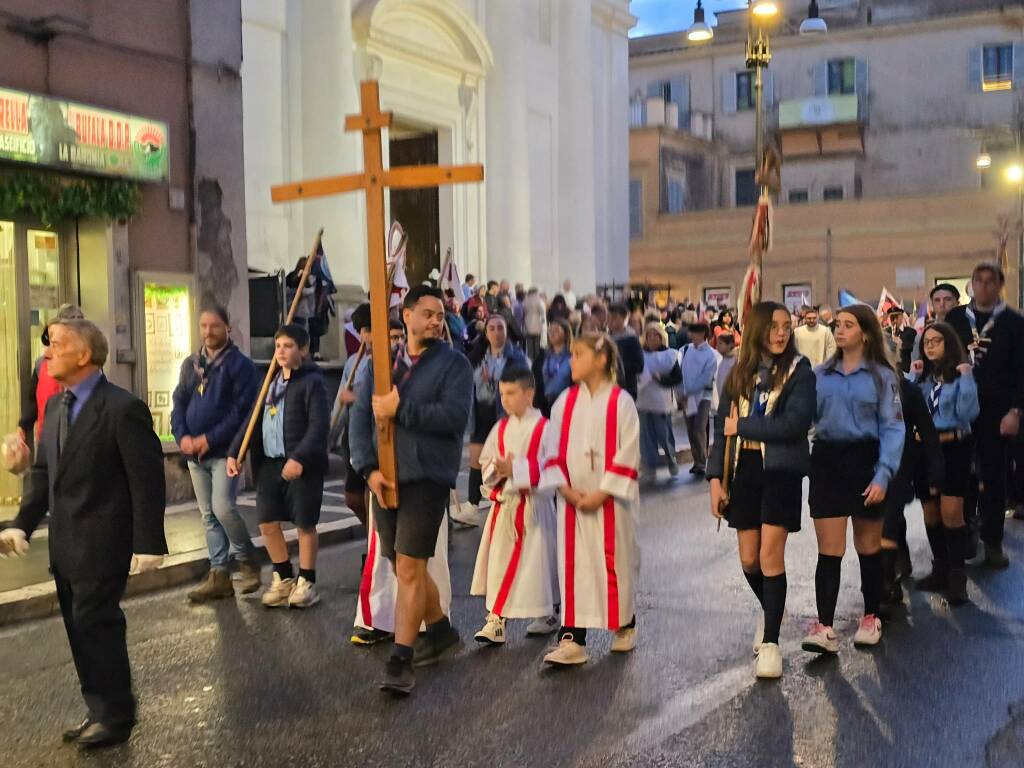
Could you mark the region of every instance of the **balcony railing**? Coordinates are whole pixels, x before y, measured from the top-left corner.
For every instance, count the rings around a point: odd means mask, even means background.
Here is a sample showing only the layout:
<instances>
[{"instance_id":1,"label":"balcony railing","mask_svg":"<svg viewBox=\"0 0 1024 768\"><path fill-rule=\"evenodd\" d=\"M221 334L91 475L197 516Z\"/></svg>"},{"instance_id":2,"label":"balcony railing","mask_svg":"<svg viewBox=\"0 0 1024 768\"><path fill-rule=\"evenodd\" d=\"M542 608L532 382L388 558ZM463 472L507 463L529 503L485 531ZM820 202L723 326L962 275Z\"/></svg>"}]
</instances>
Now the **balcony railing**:
<instances>
[{"instance_id":1,"label":"balcony railing","mask_svg":"<svg viewBox=\"0 0 1024 768\"><path fill-rule=\"evenodd\" d=\"M636 128L665 126L691 134L699 138L709 141L713 140L713 115L698 111L681 111L679 105L674 102L667 102L658 96L647 98L635 98L630 101L630 128Z\"/></svg>"}]
</instances>

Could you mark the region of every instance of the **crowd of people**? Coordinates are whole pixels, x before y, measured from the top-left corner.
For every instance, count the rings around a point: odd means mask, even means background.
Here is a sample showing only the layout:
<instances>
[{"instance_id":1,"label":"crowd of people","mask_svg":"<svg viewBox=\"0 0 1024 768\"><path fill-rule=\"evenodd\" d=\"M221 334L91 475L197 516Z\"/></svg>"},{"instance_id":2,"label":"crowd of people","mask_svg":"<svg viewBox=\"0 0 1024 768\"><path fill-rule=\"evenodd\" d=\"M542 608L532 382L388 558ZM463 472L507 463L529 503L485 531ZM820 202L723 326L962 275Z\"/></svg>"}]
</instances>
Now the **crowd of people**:
<instances>
[{"instance_id":1,"label":"crowd of people","mask_svg":"<svg viewBox=\"0 0 1024 768\"><path fill-rule=\"evenodd\" d=\"M641 486L680 473L673 418L685 423L695 480L708 479L712 516L735 530L741 570L762 609L754 643L757 677L779 678L783 668L779 639L787 593L785 545L802 528L803 479L810 477L808 501L819 552L814 578L818 616L801 645L812 653L838 653L835 613L849 523L860 566L863 612L853 642L862 647L880 643L883 619L902 604L911 571L904 508L919 498L934 563L915 588L943 593L953 606L970 600L965 568L981 540L985 567L1007 567L1001 539L1008 506L1024 517L1024 460L1019 426L1024 399L1024 318L1000 300L1005 278L999 267L985 263L975 268L968 305L949 283L934 286L927 321L915 328L897 306L882 319L867 305L791 309L767 300L751 307L741 328L735 311L689 303L656 309L575 296L568 280L549 302L540 291L493 281L479 286L471 275L459 289L413 286L389 321L390 392L375 395L371 314L366 303L349 314L350 353L333 407L311 347L310 323L282 325L275 336L276 373L261 401L256 366L230 340L230 318L220 306L201 310L199 350L183 362L172 415L173 434L186 461L207 532L210 572L188 596L196 604L261 590L265 607L310 608L317 604L317 530L330 452L346 465L345 500L368 532L351 643L361 646L393 641L380 688L399 697L413 691L416 667L437 663L461 638L451 622L446 520L482 529L470 592L483 598L483 624L473 639L487 647L505 644L507 620L529 620L528 635L557 634L544 663L568 667L588 662L587 632L609 630L613 653L630 653L637 645L638 516ZM20 466L28 464L32 439L38 442L20 515L0 536L0 554L25 554L33 532L49 511L51 562L87 708L85 720L64 737L90 748L124 741L134 725L135 711L120 602L129 571L157 568L166 549L154 477L163 477L159 448L139 401L105 380L106 341L96 327L71 308L48 327L47 352L36 376L52 390L49 401L26 403ZM247 445L260 528L271 569L266 589L248 530L235 505ZM69 455L84 442L95 449L74 453L80 472L96 472L82 493L65 480ZM382 472L378 436L393 433L397 472ZM281 528L288 521L298 529L298 569L291 560ZM470 472L463 503L455 491L467 442ZM95 503L107 516L95 531L80 510ZM113 543L95 538L99 529L118 532Z\"/></svg>"}]
</instances>

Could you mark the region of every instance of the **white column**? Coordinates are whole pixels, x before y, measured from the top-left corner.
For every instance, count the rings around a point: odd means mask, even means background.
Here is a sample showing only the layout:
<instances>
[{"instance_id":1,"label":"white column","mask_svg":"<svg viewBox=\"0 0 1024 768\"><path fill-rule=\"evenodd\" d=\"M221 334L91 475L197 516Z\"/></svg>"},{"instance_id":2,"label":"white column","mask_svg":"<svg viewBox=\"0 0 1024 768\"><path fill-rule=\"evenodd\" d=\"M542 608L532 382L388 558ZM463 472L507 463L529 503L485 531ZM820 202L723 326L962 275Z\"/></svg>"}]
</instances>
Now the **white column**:
<instances>
[{"instance_id":1,"label":"white column","mask_svg":"<svg viewBox=\"0 0 1024 768\"><path fill-rule=\"evenodd\" d=\"M486 17L487 37L492 49L495 65L487 79L485 173L487 224L487 271L479 279L502 279L529 284L531 280L530 251L530 193L527 130L527 93L525 47L525 22L523 5L518 2L488 3Z\"/></svg>"},{"instance_id":2,"label":"white column","mask_svg":"<svg viewBox=\"0 0 1024 768\"><path fill-rule=\"evenodd\" d=\"M595 174L594 115L594 76L591 66L591 15L590 0L559 0L557 6L559 17L557 26L559 113L557 140L557 184L558 204L556 236L560 284L563 279L570 278L577 296L592 291L595 284L595 186L604 182Z\"/></svg>"}]
</instances>

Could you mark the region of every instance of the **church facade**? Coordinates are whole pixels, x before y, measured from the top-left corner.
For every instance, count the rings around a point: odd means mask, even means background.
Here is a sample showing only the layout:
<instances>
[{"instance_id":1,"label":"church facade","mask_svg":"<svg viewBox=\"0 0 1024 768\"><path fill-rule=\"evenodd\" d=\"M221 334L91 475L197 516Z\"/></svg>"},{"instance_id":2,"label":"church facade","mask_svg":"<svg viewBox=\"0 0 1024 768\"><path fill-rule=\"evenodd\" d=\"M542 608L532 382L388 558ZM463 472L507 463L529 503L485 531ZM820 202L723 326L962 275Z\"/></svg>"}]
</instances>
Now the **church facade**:
<instances>
[{"instance_id":1,"label":"church facade","mask_svg":"<svg viewBox=\"0 0 1024 768\"><path fill-rule=\"evenodd\" d=\"M271 184L358 171L362 166L361 136L343 132L345 116L359 111L357 83L366 78L380 81L381 106L395 115L384 149L386 165L483 163L485 183L390 193L387 215L406 227L410 283L423 279L440 266L449 247L461 274L535 285L553 294L567 277L578 292L594 290L594 285L629 278L628 201L628 30L634 23L626 0L314 0L284 3L274 0L243 0L243 90L248 262L253 270L291 269L320 228L336 283L366 287L365 205L359 193L277 206L270 202Z\"/></svg>"}]
</instances>

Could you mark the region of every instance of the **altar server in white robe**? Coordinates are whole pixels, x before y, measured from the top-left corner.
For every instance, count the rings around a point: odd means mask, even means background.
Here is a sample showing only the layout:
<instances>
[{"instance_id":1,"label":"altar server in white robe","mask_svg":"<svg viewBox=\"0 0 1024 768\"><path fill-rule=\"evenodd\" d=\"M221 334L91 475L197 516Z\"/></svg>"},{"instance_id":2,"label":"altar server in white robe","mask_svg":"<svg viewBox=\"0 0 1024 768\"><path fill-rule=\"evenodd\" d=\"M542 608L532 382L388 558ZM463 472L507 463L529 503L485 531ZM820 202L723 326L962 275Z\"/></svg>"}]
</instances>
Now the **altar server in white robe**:
<instances>
[{"instance_id":1,"label":"altar server in white robe","mask_svg":"<svg viewBox=\"0 0 1024 768\"><path fill-rule=\"evenodd\" d=\"M368 646L393 637L395 625L395 610L398 586L393 564L383 556L373 514L377 506L376 498L370 493L368 525L368 553L363 567L356 604L355 629L350 641L355 645ZM448 546L448 524L442 523L439 530L434 556L427 561L427 571L437 586L442 610L446 616L450 615L452 592L447 554Z\"/></svg>"},{"instance_id":2,"label":"altar server in white robe","mask_svg":"<svg viewBox=\"0 0 1024 768\"><path fill-rule=\"evenodd\" d=\"M532 406L535 390L534 376L528 368L514 367L503 371L499 384L502 405L507 414L491 430L480 454L484 484L482 490L493 502L484 526L474 571L471 594L484 597L488 613L485 624L475 637L479 643L498 646L506 641L506 619L535 619L526 630L528 634L549 634L558 627L558 620L553 614L557 599L556 531L553 493L558 481L557 470L553 470L556 485L542 489L542 470L548 457L543 451L547 420Z\"/></svg>"},{"instance_id":3,"label":"altar server in white robe","mask_svg":"<svg viewBox=\"0 0 1024 768\"><path fill-rule=\"evenodd\" d=\"M549 432L558 443L548 464L561 472L557 513L558 531L558 563L562 602L562 623L557 647L545 656L546 664L571 665L587 663L586 637L588 628L613 631L612 652L632 652L636 643L635 593L639 568L639 554L635 532L638 508L639 420L633 399L616 384L617 352L614 340L605 334L583 334L573 344L571 366L574 385L560 396L552 409Z\"/></svg>"}]
</instances>

